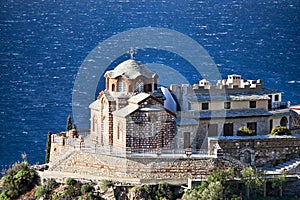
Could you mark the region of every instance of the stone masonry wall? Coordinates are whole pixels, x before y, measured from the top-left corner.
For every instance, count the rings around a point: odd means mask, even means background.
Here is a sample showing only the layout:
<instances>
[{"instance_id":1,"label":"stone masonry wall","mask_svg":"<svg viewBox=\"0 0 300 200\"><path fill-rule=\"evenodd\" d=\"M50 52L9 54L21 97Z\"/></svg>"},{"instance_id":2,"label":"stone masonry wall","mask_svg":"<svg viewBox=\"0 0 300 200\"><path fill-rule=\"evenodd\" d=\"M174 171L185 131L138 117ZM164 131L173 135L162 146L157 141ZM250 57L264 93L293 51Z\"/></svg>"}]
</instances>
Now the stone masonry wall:
<instances>
[{"instance_id":1,"label":"stone masonry wall","mask_svg":"<svg viewBox=\"0 0 300 200\"><path fill-rule=\"evenodd\" d=\"M218 152L224 155L228 155L234 158L253 166L262 167L272 167L277 165L288 161L292 159L300 157L300 135L298 134L291 136L263 136L241 137L229 137L209 138L209 149L212 153L219 149Z\"/></svg>"},{"instance_id":2,"label":"stone masonry wall","mask_svg":"<svg viewBox=\"0 0 300 200\"><path fill-rule=\"evenodd\" d=\"M131 179L138 179L150 182L154 182L160 179L172 179L176 180L181 179L185 181L189 178L199 178L200 176L209 174L216 169L225 169L229 167L242 167L240 166L235 166L230 162L219 158L209 157L194 157L188 158L183 155L180 157L133 157L121 157L105 155L94 154L90 152L75 151L72 155L64 160L58 165L49 168L50 171L56 171L80 174L83 178L85 175L92 175L96 177L106 177L113 180L124 179L124 178Z\"/></svg>"}]
</instances>

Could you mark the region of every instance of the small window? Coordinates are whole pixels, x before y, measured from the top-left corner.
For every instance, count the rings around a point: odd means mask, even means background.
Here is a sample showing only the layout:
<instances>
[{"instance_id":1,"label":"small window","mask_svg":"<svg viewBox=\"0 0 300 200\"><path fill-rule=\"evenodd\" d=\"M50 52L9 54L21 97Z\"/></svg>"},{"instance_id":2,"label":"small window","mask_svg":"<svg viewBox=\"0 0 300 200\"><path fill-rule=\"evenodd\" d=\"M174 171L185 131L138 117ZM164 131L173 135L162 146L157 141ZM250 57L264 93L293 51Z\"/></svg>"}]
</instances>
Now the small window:
<instances>
[{"instance_id":1,"label":"small window","mask_svg":"<svg viewBox=\"0 0 300 200\"><path fill-rule=\"evenodd\" d=\"M136 90L138 93L143 92L144 92L144 83L141 81L140 81L136 83Z\"/></svg>"},{"instance_id":2,"label":"small window","mask_svg":"<svg viewBox=\"0 0 300 200\"><path fill-rule=\"evenodd\" d=\"M250 122L248 123L247 124L247 128L249 128L249 129L254 131L256 135L257 131L257 123L255 122Z\"/></svg>"},{"instance_id":3,"label":"small window","mask_svg":"<svg viewBox=\"0 0 300 200\"><path fill-rule=\"evenodd\" d=\"M122 140L122 130L118 125L117 130L117 140Z\"/></svg>"},{"instance_id":4,"label":"small window","mask_svg":"<svg viewBox=\"0 0 300 200\"><path fill-rule=\"evenodd\" d=\"M121 80L118 82L118 92L125 92L126 90L126 85L125 81Z\"/></svg>"},{"instance_id":5,"label":"small window","mask_svg":"<svg viewBox=\"0 0 300 200\"><path fill-rule=\"evenodd\" d=\"M252 108L256 108L256 101L250 101L249 103L249 107Z\"/></svg>"},{"instance_id":6,"label":"small window","mask_svg":"<svg viewBox=\"0 0 300 200\"><path fill-rule=\"evenodd\" d=\"M120 137L120 129L118 125L117 130L117 138L119 141Z\"/></svg>"},{"instance_id":7,"label":"small window","mask_svg":"<svg viewBox=\"0 0 300 200\"><path fill-rule=\"evenodd\" d=\"M192 107L191 102L188 102L188 110L192 110Z\"/></svg>"},{"instance_id":8,"label":"small window","mask_svg":"<svg viewBox=\"0 0 300 200\"><path fill-rule=\"evenodd\" d=\"M115 84L112 84L112 90L114 93L115 89Z\"/></svg>"},{"instance_id":9,"label":"small window","mask_svg":"<svg viewBox=\"0 0 300 200\"><path fill-rule=\"evenodd\" d=\"M151 125L151 135L153 138L156 134L156 125L157 124L153 123Z\"/></svg>"},{"instance_id":10,"label":"small window","mask_svg":"<svg viewBox=\"0 0 300 200\"><path fill-rule=\"evenodd\" d=\"M202 110L208 110L209 108L209 104L207 103L202 103Z\"/></svg>"},{"instance_id":11,"label":"small window","mask_svg":"<svg viewBox=\"0 0 300 200\"><path fill-rule=\"evenodd\" d=\"M231 107L231 102L224 102L224 109L230 109Z\"/></svg>"},{"instance_id":12,"label":"small window","mask_svg":"<svg viewBox=\"0 0 300 200\"><path fill-rule=\"evenodd\" d=\"M275 100L274 98L275 101L279 101L279 95L277 93L275 96Z\"/></svg>"},{"instance_id":13,"label":"small window","mask_svg":"<svg viewBox=\"0 0 300 200\"><path fill-rule=\"evenodd\" d=\"M190 132L184 132L184 148L189 148L190 146Z\"/></svg>"}]
</instances>

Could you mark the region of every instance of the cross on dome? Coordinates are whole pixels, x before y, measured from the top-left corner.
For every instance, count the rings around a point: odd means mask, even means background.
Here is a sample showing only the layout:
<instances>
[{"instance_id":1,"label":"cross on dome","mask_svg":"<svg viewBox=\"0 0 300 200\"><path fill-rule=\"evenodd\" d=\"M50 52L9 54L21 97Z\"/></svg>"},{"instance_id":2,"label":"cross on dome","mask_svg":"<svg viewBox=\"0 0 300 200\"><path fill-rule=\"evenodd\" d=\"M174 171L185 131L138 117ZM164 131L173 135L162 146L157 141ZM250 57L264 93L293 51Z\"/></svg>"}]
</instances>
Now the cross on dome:
<instances>
[{"instance_id":1,"label":"cross on dome","mask_svg":"<svg viewBox=\"0 0 300 200\"><path fill-rule=\"evenodd\" d=\"M130 55L130 57L133 61L134 57L135 52L136 53L134 49L131 47L130 51L128 52Z\"/></svg>"}]
</instances>

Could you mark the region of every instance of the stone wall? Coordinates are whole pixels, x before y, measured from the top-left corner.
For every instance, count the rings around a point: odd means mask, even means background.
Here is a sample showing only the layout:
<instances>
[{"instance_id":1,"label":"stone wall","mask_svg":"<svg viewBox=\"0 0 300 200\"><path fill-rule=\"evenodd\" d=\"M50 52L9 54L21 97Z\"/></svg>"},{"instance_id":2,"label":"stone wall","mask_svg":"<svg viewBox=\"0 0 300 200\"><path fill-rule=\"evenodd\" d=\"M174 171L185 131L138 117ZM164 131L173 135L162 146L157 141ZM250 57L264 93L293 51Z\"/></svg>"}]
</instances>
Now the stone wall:
<instances>
[{"instance_id":1,"label":"stone wall","mask_svg":"<svg viewBox=\"0 0 300 200\"><path fill-rule=\"evenodd\" d=\"M57 171L69 173L76 173L84 177L84 175L92 175L96 177L106 177L113 180L128 178L129 179L139 179L147 183L155 182L159 179L180 180L186 182L188 178L198 178L203 175L207 175L217 169L226 169L229 167L234 167L237 169L241 169L242 165L234 164L230 161L219 158L215 158L211 156L203 157L194 157L188 158L184 155L175 157L170 156L168 157L122 157L96 154L89 152L79 151L75 151L72 155L64 160L58 165L49 168L50 171Z\"/></svg>"},{"instance_id":2,"label":"stone wall","mask_svg":"<svg viewBox=\"0 0 300 200\"><path fill-rule=\"evenodd\" d=\"M295 158L300 158L300 134L296 134L291 136L263 136L241 137L227 137L209 138L209 149L212 154L218 149L218 152L224 155L229 155L234 158L253 166L260 167L273 167L281 163L283 163Z\"/></svg>"}]
</instances>

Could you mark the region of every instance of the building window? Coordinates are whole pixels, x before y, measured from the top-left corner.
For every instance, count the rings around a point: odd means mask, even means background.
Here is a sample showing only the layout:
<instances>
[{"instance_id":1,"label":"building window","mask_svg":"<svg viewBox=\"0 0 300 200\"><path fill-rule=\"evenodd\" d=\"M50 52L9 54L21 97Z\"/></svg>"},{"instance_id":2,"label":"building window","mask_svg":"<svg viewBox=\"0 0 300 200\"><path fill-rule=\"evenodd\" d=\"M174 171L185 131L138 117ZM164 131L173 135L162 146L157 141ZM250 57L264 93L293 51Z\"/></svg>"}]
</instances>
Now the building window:
<instances>
[{"instance_id":1,"label":"building window","mask_svg":"<svg viewBox=\"0 0 300 200\"><path fill-rule=\"evenodd\" d=\"M141 81L140 81L136 83L136 90L138 93L143 92L144 92L144 83Z\"/></svg>"},{"instance_id":2,"label":"building window","mask_svg":"<svg viewBox=\"0 0 300 200\"><path fill-rule=\"evenodd\" d=\"M256 108L256 101L250 101L249 103L249 107L252 108Z\"/></svg>"},{"instance_id":3,"label":"building window","mask_svg":"<svg viewBox=\"0 0 300 200\"><path fill-rule=\"evenodd\" d=\"M209 108L209 104L207 103L202 103L202 110L208 110Z\"/></svg>"},{"instance_id":4,"label":"building window","mask_svg":"<svg viewBox=\"0 0 300 200\"><path fill-rule=\"evenodd\" d=\"M184 148L189 148L190 146L190 132L184 132Z\"/></svg>"},{"instance_id":5,"label":"building window","mask_svg":"<svg viewBox=\"0 0 300 200\"><path fill-rule=\"evenodd\" d=\"M273 126L273 122L272 118L269 122L269 132L271 133Z\"/></svg>"},{"instance_id":6,"label":"building window","mask_svg":"<svg viewBox=\"0 0 300 200\"><path fill-rule=\"evenodd\" d=\"M192 107L191 102L188 102L188 110L192 110Z\"/></svg>"},{"instance_id":7,"label":"building window","mask_svg":"<svg viewBox=\"0 0 300 200\"><path fill-rule=\"evenodd\" d=\"M208 137L213 137L218 136L218 124L208 124Z\"/></svg>"},{"instance_id":8,"label":"building window","mask_svg":"<svg viewBox=\"0 0 300 200\"><path fill-rule=\"evenodd\" d=\"M231 107L231 102L224 102L224 109L230 109Z\"/></svg>"},{"instance_id":9,"label":"building window","mask_svg":"<svg viewBox=\"0 0 300 200\"><path fill-rule=\"evenodd\" d=\"M233 123L226 123L228 124L224 124L223 131L223 135L226 136L233 136Z\"/></svg>"},{"instance_id":10,"label":"building window","mask_svg":"<svg viewBox=\"0 0 300 200\"><path fill-rule=\"evenodd\" d=\"M248 164L252 163L251 162L251 155L250 151L245 151L244 154L244 162Z\"/></svg>"},{"instance_id":11,"label":"building window","mask_svg":"<svg viewBox=\"0 0 300 200\"><path fill-rule=\"evenodd\" d=\"M98 131L97 128L98 123L97 122L97 117L95 116L93 117L92 128L92 132L97 132Z\"/></svg>"},{"instance_id":12,"label":"building window","mask_svg":"<svg viewBox=\"0 0 300 200\"><path fill-rule=\"evenodd\" d=\"M247 123L247 128L249 128L249 129L254 131L254 132L256 136L257 130L257 122L251 122Z\"/></svg>"},{"instance_id":13,"label":"building window","mask_svg":"<svg viewBox=\"0 0 300 200\"><path fill-rule=\"evenodd\" d=\"M286 127L288 123L288 121L287 117L282 117L280 121L280 126L285 126Z\"/></svg>"},{"instance_id":14,"label":"building window","mask_svg":"<svg viewBox=\"0 0 300 200\"><path fill-rule=\"evenodd\" d=\"M279 96L280 95L276 94L274 100L275 101L279 101Z\"/></svg>"},{"instance_id":15,"label":"building window","mask_svg":"<svg viewBox=\"0 0 300 200\"><path fill-rule=\"evenodd\" d=\"M156 125L157 124L153 123L151 125L151 134L153 138L156 134Z\"/></svg>"},{"instance_id":16,"label":"building window","mask_svg":"<svg viewBox=\"0 0 300 200\"><path fill-rule=\"evenodd\" d=\"M120 129L118 125L117 130L117 138L119 141L120 137Z\"/></svg>"},{"instance_id":17,"label":"building window","mask_svg":"<svg viewBox=\"0 0 300 200\"><path fill-rule=\"evenodd\" d=\"M118 92L125 92L126 90L126 85L125 81L124 81L120 79L118 82Z\"/></svg>"},{"instance_id":18,"label":"building window","mask_svg":"<svg viewBox=\"0 0 300 200\"><path fill-rule=\"evenodd\" d=\"M118 126L117 139L121 141L122 139L122 128L121 130Z\"/></svg>"},{"instance_id":19,"label":"building window","mask_svg":"<svg viewBox=\"0 0 300 200\"><path fill-rule=\"evenodd\" d=\"M115 89L115 84L112 84L112 90L114 93Z\"/></svg>"}]
</instances>

